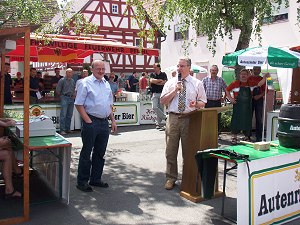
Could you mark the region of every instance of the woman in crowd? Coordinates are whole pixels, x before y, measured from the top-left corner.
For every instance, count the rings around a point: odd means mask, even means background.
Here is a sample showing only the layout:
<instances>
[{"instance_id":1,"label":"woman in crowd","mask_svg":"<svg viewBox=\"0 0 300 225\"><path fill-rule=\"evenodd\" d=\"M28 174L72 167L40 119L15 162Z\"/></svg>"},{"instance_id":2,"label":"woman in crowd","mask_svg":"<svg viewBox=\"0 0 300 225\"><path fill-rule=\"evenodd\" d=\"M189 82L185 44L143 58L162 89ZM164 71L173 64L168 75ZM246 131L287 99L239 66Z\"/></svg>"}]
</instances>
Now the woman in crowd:
<instances>
[{"instance_id":1,"label":"woman in crowd","mask_svg":"<svg viewBox=\"0 0 300 225\"><path fill-rule=\"evenodd\" d=\"M257 82L252 79L248 70L246 69L242 69L239 74L239 79L232 82L226 89L226 94L229 99L233 104L233 113L231 119L231 126L232 138L231 142L233 145L237 144L237 134L242 131L245 137L242 139L245 141L251 141L250 137L252 128L252 92L255 87ZM258 83L258 86L262 86L265 82L269 74L265 74L264 78ZM233 98L230 94L231 90L233 93Z\"/></svg>"}]
</instances>

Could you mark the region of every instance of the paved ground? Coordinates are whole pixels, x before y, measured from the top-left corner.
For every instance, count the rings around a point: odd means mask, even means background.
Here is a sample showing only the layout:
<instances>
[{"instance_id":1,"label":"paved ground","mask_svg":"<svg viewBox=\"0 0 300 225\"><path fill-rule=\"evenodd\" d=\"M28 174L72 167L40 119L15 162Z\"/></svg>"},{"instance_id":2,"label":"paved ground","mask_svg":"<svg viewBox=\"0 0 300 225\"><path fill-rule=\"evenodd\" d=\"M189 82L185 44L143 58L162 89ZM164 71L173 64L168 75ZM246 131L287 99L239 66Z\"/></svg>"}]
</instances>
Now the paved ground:
<instances>
[{"instance_id":1,"label":"paved ground","mask_svg":"<svg viewBox=\"0 0 300 225\"><path fill-rule=\"evenodd\" d=\"M80 224L131 225L135 224L142 225L155 224L159 225L163 224L182 225L211 224L221 225L234 224L220 216L221 206L221 198L210 200L195 204L179 196L179 185L173 190L167 192L164 188L165 174L165 160L164 153L165 149L164 132L153 129L153 125L145 125L141 126L120 127L117 135L111 135L106 156L106 165L103 177L104 181L108 182L110 186L108 189L95 188L95 191L91 193L84 193L76 189L76 171L81 144L80 132L65 137L74 144L73 145L71 168L71 180L70 205L66 206L58 202L31 206L31 221L23 224L34 225ZM226 214L231 217L236 217L235 181L235 177L229 177L228 184L226 189L228 197L226 204ZM222 133L221 137L225 140L219 142L223 145L228 145L230 136ZM179 157L180 165L182 161Z\"/></svg>"}]
</instances>

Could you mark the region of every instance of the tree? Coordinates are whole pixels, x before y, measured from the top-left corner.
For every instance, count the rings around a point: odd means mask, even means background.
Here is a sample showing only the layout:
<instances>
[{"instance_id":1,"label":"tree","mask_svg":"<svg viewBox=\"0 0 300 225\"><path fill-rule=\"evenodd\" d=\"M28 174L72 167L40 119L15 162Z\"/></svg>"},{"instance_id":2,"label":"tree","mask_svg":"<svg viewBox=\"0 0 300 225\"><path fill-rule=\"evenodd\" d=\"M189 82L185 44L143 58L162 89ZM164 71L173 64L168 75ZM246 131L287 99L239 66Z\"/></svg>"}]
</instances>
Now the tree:
<instances>
[{"instance_id":1,"label":"tree","mask_svg":"<svg viewBox=\"0 0 300 225\"><path fill-rule=\"evenodd\" d=\"M60 4L55 0L0 0L0 29L18 26L37 25L41 27L35 31L41 33L57 34L61 33L65 29L71 29L75 34L86 33L96 33L97 29L97 26L91 23L89 23L87 18L85 18L83 14L77 13L72 13L72 4L67 4L68 0L59 0ZM59 14L59 22L48 22L57 14Z\"/></svg>"},{"instance_id":2,"label":"tree","mask_svg":"<svg viewBox=\"0 0 300 225\"><path fill-rule=\"evenodd\" d=\"M0 28L10 27L22 25L38 25L46 22L53 17L58 10L58 6L56 0L2 0L0 3Z\"/></svg>"},{"instance_id":3,"label":"tree","mask_svg":"<svg viewBox=\"0 0 300 225\"><path fill-rule=\"evenodd\" d=\"M237 29L241 30L236 50L240 50L249 46L251 36L252 32L260 38L261 27L263 23L263 19L271 16L273 8L275 8L274 3L279 5L284 4L288 7L288 0L204 0L146 0L142 1L138 0L127 0L128 4L136 7L137 20L144 19L144 16L148 16L145 12L145 5L148 15L157 23L161 30L168 29L166 21L173 21L174 18L178 18L181 25L181 29L184 30L191 26L199 34L207 35L209 41L208 46L213 53L217 37L222 37L226 36L232 37L232 30ZM300 12L298 8L298 13L300 16ZM150 5L151 9L147 10Z\"/></svg>"},{"instance_id":4,"label":"tree","mask_svg":"<svg viewBox=\"0 0 300 225\"><path fill-rule=\"evenodd\" d=\"M162 30L169 29L167 21L173 21L175 17L179 21L181 31L185 31L191 26L198 34L202 34L208 36L208 48L215 54L216 39L220 37L223 38L227 36L232 39L232 31L236 29L240 29L240 33L237 45L235 51L249 47L251 36L253 33L260 39L261 28L263 23L264 18L272 16L272 11L277 8L274 5L275 2L279 7L282 3L288 6L288 0L162 0L146 0L142 1L138 0L129 0L126 2L136 8L137 20L144 19L145 16L148 16L154 20ZM147 32L143 32L142 35L147 35ZM300 12L298 8L298 16Z\"/></svg>"}]
</instances>

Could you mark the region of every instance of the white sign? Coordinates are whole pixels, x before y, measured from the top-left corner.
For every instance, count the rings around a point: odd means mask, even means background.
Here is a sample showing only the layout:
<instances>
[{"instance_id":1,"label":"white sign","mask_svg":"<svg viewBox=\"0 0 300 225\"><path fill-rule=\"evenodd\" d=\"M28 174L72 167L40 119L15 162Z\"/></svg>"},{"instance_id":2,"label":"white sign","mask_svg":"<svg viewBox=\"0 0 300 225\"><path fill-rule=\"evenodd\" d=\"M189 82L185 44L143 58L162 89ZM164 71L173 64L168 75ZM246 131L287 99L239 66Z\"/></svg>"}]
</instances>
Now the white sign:
<instances>
[{"instance_id":1,"label":"white sign","mask_svg":"<svg viewBox=\"0 0 300 225\"><path fill-rule=\"evenodd\" d=\"M36 116L45 115L49 117L53 122L53 123L58 131L59 127L60 121L60 105L52 104L54 105L48 104L39 104L35 105L31 105L29 110L30 116ZM5 113L7 113L10 117L19 119L18 118L22 119L23 117L23 105L5 105ZM72 123L70 127L73 127ZM72 121L73 123L73 118Z\"/></svg>"},{"instance_id":2,"label":"white sign","mask_svg":"<svg viewBox=\"0 0 300 225\"><path fill-rule=\"evenodd\" d=\"M246 163L239 164L238 167L238 220L238 224L249 224L253 225L260 224L281 224L294 219L300 217L300 152L295 152L293 153L287 154L256 160L249 162L250 173L250 177L249 177Z\"/></svg>"},{"instance_id":3,"label":"white sign","mask_svg":"<svg viewBox=\"0 0 300 225\"><path fill-rule=\"evenodd\" d=\"M140 102L141 106L140 107L140 124L155 124L156 118L157 116L155 112L152 108L152 103L150 102Z\"/></svg>"},{"instance_id":4,"label":"white sign","mask_svg":"<svg viewBox=\"0 0 300 225\"><path fill-rule=\"evenodd\" d=\"M139 102L135 103L134 102L130 103L127 103L115 102L113 108L113 110L115 118L117 125L139 125L139 112L140 108L139 106Z\"/></svg>"}]
</instances>

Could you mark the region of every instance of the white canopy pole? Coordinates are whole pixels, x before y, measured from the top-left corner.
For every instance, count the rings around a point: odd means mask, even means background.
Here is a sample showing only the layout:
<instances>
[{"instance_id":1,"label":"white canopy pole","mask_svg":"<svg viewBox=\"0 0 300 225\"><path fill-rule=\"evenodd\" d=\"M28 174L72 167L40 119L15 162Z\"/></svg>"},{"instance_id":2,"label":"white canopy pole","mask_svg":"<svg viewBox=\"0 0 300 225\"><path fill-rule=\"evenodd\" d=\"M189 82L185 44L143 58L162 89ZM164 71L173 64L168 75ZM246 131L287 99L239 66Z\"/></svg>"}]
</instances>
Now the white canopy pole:
<instances>
[{"instance_id":1,"label":"white canopy pole","mask_svg":"<svg viewBox=\"0 0 300 225\"><path fill-rule=\"evenodd\" d=\"M265 124L265 119L266 111L267 101L266 103L267 97L267 90L268 86L267 84L267 80L266 78L265 84L265 88L264 99L263 114L263 119L262 117L263 121L262 136L262 141L264 141L265 135L264 136L265 130L264 132ZM268 72L268 63L267 65L267 74Z\"/></svg>"}]
</instances>

